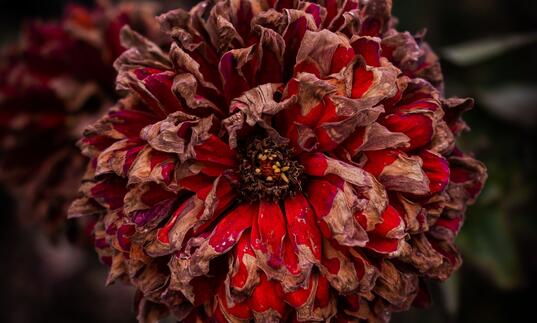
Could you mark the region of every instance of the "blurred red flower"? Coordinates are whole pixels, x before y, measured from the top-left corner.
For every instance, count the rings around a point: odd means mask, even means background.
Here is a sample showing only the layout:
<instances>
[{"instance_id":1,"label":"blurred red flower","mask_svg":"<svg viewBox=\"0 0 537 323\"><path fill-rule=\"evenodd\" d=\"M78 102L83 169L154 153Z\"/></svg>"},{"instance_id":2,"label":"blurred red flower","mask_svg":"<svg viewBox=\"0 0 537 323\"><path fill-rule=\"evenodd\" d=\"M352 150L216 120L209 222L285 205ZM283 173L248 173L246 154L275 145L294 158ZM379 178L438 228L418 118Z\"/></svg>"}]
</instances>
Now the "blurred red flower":
<instances>
[{"instance_id":1,"label":"blurred red flower","mask_svg":"<svg viewBox=\"0 0 537 323\"><path fill-rule=\"evenodd\" d=\"M51 238L59 238L58 231L64 228L68 205L76 196L76 191L85 170L86 159L78 153L75 144L85 127L96 119L106 106L111 104L118 98L114 91L116 74L112 63L124 50L119 41L119 32L124 25L129 24L138 31L158 40L158 26L154 18L158 7L150 4L136 5L122 4L115 6L104 5L89 9L76 5L69 5L60 21L44 22L33 20L25 25L20 38L15 43L4 46L0 62L0 180L17 200L20 218L28 224L40 225Z\"/></svg>"}]
</instances>

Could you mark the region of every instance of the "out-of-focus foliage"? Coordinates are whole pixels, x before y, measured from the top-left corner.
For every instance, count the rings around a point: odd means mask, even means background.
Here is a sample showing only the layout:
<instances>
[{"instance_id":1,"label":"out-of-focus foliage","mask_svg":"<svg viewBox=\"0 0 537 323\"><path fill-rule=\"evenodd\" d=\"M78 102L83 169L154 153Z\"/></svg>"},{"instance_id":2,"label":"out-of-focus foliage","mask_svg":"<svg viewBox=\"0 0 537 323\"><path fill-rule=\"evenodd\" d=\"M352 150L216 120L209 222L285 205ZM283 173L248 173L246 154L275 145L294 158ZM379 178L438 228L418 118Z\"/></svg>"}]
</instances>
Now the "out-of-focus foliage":
<instances>
[{"instance_id":1,"label":"out-of-focus foliage","mask_svg":"<svg viewBox=\"0 0 537 323\"><path fill-rule=\"evenodd\" d=\"M470 66L501 55L525 45L531 44L537 41L537 33L532 33L530 34L517 34L505 36L501 36L492 38L476 40L446 48L442 52L443 57L451 63L462 66Z\"/></svg>"}]
</instances>

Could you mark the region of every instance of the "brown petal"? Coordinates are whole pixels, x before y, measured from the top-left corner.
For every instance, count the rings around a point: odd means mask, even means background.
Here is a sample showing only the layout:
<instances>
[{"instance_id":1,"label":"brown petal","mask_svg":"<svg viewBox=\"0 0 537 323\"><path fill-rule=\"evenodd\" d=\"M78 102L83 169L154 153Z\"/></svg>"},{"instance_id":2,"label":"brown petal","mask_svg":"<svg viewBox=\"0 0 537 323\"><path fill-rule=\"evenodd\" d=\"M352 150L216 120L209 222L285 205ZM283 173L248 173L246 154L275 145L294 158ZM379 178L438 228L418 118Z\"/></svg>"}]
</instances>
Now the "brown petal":
<instances>
[{"instance_id":1,"label":"brown petal","mask_svg":"<svg viewBox=\"0 0 537 323\"><path fill-rule=\"evenodd\" d=\"M443 262L443 256L434 249L425 235L426 234L419 234L417 235L413 235L411 240L409 241L410 249L407 255L402 259L410 263L417 269L422 273L426 273L435 268L439 267Z\"/></svg>"},{"instance_id":2,"label":"brown petal","mask_svg":"<svg viewBox=\"0 0 537 323\"><path fill-rule=\"evenodd\" d=\"M257 124L266 130L270 136L281 142L287 141L277 133L278 132L271 126L270 118L280 112L292 106L296 101L296 97L291 97L280 102L274 101L274 95L281 85L268 83L256 87L243 93L240 97L236 98L231 102L230 111L235 113L223 121L230 138L230 148L236 148L237 132L241 130L245 125L252 127Z\"/></svg>"},{"instance_id":3,"label":"brown petal","mask_svg":"<svg viewBox=\"0 0 537 323\"><path fill-rule=\"evenodd\" d=\"M115 61L114 66L118 72L117 86L119 90L127 90L129 87L129 77L125 74L137 67L152 67L164 70L171 69L171 63L167 55L155 44L130 28L128 25L122 28L120 36L122 44L127 50Z\"/></svg>"},{"instance_id":4,"label":"brown petal","mask_svg":"<svg viewBox=\"0 0 537 323\"><path fill-rule=\"evenodd\" d=\"M416 156L409 157L403 154L399 154L394 162L384 168L379 177L380 182L389 190L404 192L420 195L421 194L427 194L429 191L429 180L422 169L422 162L420 158Z\"/></svg>"},{"instance_id":5,"label":"brown petal","mask_svg":"<svg viewBox=\"0 0 537 323\"><path fill-rule=\"evenodd\" d=\"M381 262L380 275L373 291L394 306L398 310L408 310L418 292L418 277L416 274L402 271L389 261L385 261Z\"/></svg>"},{"instance_id":6,"label":"brown petal","mask_svg":"<svg viewBox=\"0 0 537 323\"><path fill-rule=\"evenodd\" d=\"M296 63L299 64L304 61L312 62L318 68L321 73L321 78L330 74L330 63L334 54L339 46L347 48L351 48L348 39L342 35L337 34L325 29L316 32L307 30L303 37L301 45L296 58Z\"/></svg>"},{"instance_id":7,"label":"brown petal","mask_svg":"<svg viewBox=\"0 0 537 323\"><path fill-rule=\"evenodd\" d=\"M301 158L301 162L304 167L307 174L315 176L332 175L337 175L348 183L353 185L358 193L355 201L358 208L366 217L368 221L368 226L365 230L371 230L376 224L380 222L381 216L387 205L387 197L386 192L380 183L369 173L360 168L333 158L327 157L321 154L304 154Z\"/></svg>"},{"instance_id":8,"label":"brown petal","mask_svg":"<svg viewBox=\"0 0 537 323\"><path fill-rule=\"evenodd\" d=\"M355 290L358 288L359 284L358 274L356 273L355 268L349 256L341 247L337 248L337 243L324 238L323 243L323 255L322 264L320 268L321 273L330 281L331 286L341 293L347 293Z\"/></svg>"}]
</instances>

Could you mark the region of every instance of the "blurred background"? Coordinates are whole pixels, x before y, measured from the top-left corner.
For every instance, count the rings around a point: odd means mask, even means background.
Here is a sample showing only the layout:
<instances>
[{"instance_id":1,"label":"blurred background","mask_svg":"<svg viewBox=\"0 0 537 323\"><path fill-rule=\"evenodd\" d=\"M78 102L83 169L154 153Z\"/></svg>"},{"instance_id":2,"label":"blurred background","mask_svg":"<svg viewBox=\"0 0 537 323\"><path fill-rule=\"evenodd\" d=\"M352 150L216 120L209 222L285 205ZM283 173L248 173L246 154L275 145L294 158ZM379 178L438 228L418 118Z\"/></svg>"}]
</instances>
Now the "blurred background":
<instances>
[{"instance_id":1,"label":"blurred background","mask_svg":"<svg viewBox=\"0 0 537 323\"><path fill-rule=\"evenodd\" d=\"M400 20L399 29L415 33L427 26L427 40L441 57L446 84L446 95L468 96L476 98L477 106L464 117L473 131L462 136L462 146L486 164L489 170L488 182L476 205L470 208L466 222L458 238L458 244L463 254L464 264L460 271L444 284L432 284L434 305L430 308L394 315L394 322L527 322L533 316L534 292L537 288L537 216L535 204L537 200L537 58L537 0L461 0L441 1L419 0L394 0L394 13ZM132 290L117 284L104 290L105 268L99 265L92 250L83 250L64 241L50 244L46 238L19 224L14 214L16 210L5 189L0 187L0 204L2 211L2 223L0 227L0 322L135 322L130 302ZM29 18L51 19L59 17L67 0L39 0L11 1L0 0L0 39L2 43L16 38L21 24ZM88 5L91 1L72 1Z\"/></svg>"}]
</instances>

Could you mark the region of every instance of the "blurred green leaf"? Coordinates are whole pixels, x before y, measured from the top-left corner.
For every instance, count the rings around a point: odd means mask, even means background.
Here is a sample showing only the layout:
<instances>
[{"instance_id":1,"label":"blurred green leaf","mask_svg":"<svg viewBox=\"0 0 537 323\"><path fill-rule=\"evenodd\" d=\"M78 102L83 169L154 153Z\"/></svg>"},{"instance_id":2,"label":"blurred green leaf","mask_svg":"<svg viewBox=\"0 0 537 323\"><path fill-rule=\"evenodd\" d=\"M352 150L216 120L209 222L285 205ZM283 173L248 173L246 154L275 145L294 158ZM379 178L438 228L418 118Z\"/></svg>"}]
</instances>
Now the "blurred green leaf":
<instances>
[{"instance_id":1,"label":"blurred green leaf","mask_svg":"<svg viewBox=\"0 0 537 323\"><path fill-rule=\"evenodd\" d=\"M493 38L476 40L444 48L441 52L444 58L454 64L462 66L467 66L476 64L500 55L504 53L517 48L537 41L537 33L531 33L527 34L516 34Z\"/></svg>"},{"instance_id":2,"label":"blurred green leaf","mask_svg":"<svg viewBox=\"0 0 537 323\"><path fill-rule=\"evenodd\" d=\"M460 285L459 272L455 272L450 278L441 285L442 295L443 293L444 305L447 313L451 316L455 316L459 313L460 291Z\"/></svg>"},{"instance_id":3,"label":"blurred green leaf","mask_svg":"<svg viewBox=\"0 0 537 323\"><path fill-rule=\"evenodd\" d=\"M478 100L482 106L496 116L504 120L512 122L525 127L531 127L537 124L537 84L506 84L496 88L483 89L478 91Z\"/></svg>"},{"instance_id":4,"label":"blurred green leaf","mask_svg":"<svg viewBox=\"0 0 537 323\"><path fill-rule=\"evenodd\" d=\"M509 214L498 200L504 198L505 194L499 182L489 181L483 193L483 198L480 204L473 207L459 236L457 242L464 256L465 261L472 264L488 275L500 288L511 289L520 285L523 279L521 271L521 262L515 246L515 244L508 219ZM510 194L516 194L515 191Z\"/></svg>"}]
</instances>

